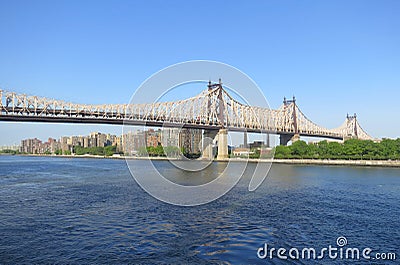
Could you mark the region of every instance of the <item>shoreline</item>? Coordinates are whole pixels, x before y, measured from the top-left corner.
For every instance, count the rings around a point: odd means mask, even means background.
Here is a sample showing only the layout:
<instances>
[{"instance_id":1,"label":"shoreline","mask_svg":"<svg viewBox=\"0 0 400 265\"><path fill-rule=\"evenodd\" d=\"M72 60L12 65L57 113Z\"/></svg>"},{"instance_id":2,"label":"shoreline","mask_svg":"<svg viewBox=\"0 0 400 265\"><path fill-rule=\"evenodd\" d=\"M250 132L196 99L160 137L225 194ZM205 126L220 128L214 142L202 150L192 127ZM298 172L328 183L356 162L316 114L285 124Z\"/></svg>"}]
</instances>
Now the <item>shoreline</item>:
<instances>
[{"instance_id":1,"label":"shoreline","mask_svg":"<svg viewBox=\"0 0 400 265\"><path fill-rule=\"evenodd\" d=\"M318 165L341 166L350 166L373 167L385 167L400 168L400 160L349 160L309 159L253 159L233 158L228 159L220 160L215 159L214 162L241 162L258 163L256 162L279 164L306 165ZM148 159L157 161L182 160L178 158L158 157L146 157L124 156L107 156L85 155L48 155L26 154L17 154L13 155L5 154L0 155L15 156L40 157L59 158L82 158L99 159L136 160L148 160Z\"/></svg>"},{"instance_id":2,"label":"shoreline","mask_svg":"<svg viewBox=\"0 0 400 265\"><path fill-rule=\"evenodd\" d=\"M319 160L315 159L274 159L273 163L282 164L286 164L309 165L320 165L343 166L351 166L372 167L385 167L400 168L400 160L335 160L323 159Z\"/></svg>"}]
</instances>

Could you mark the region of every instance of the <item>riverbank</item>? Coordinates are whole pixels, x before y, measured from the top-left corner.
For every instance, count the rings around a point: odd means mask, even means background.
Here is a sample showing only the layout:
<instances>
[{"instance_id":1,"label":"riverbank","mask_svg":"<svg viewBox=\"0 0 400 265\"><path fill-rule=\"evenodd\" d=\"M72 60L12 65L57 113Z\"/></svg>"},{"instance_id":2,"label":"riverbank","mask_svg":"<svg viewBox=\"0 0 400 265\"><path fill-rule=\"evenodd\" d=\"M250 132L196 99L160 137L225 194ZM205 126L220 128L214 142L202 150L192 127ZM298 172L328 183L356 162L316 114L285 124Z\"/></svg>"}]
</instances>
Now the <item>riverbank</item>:
<instances>
[{"instance_id":1,"label":"riverbank","mask_svg":"<svg viewBox=\"0 0 400 265\"><path fill-rule=\"evenodd\" d=\"M272 163L283 164L288 164L311 165L324 165L347 166L355 166L376 167L400 167L400 160L330 160L326 159L322 160L312 159L274 159Z\"/></svg>"},{"instance_id":2,"label":"riverbank","mask_svg":"<svg viewBox=\"0 0 400 265\"><path fill-rule=\"evenodd\" d=\"M101 159L118 159L123 160L127 159L140 160L149 160L147 159L156 160L181 160L178 158L158 157L147 157L127 156L109 156L91 155L87 154L83 155L54 155L34 154L18 154L12 155L6 154L2 154L0 155L15 156L36 157L60 158L80 158Z\"/></svg>"},{"instance_id":3,"label":"riverbank","mask_svg":"<svg viewBox=\"0 0 400 265\"><path fill-rule=\"evenodd\" d=\"M266 163L283 164L306 165L319 165L342 166L351 166L374 167L387 167L400 168L400 160L336 160L322 159L320 160L314 159L253 159L233 158L222 160L214 160L220 162L245 162L254 163L261 162ZM179 158L157 157L151 157L121 156L108 156L86 155L47 155L25 154L18 154L17 156L43 157L56 158L80 158L103 159L119 159L142 160L147 160L147 159L164 161L169 160L180 160Z\"/></svg>"},{"instance_id":4,"label":"riverbank","mask_svg":"<svg viewBox=\"0 0 400 265\"><path fill-rule=\"evenodd\" d=\"M251 163L263 162L267 163L282 164L307 165L317 165L338 166L349 166L372 167L389 167L400 168L400 160L335 160L323 159L319 160L315 159L247 159L232 158L230 159L222 160L222 162L243 162L247 161Z\"/></svg>"}]
</instances>

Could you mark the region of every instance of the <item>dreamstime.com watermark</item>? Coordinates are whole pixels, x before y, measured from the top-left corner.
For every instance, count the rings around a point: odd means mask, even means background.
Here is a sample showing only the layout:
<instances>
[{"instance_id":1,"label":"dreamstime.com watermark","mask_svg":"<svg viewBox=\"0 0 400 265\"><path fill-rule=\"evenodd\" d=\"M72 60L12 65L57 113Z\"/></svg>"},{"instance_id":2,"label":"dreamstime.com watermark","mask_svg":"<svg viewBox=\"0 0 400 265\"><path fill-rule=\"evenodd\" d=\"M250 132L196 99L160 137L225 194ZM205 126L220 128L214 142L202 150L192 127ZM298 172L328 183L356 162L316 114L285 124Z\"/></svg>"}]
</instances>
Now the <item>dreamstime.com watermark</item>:
<instances>
[{"instance_id":1,"label":"dreamstime.com watermark","mask_svg":"<svg viewBox=\"0 0 400 265\"><path fill-rule=\"evenodd\" d=\"M362 249L355 247L347 247L348 243L346 237L341 236L338 237L334 246L330 245L319 249L311 247L299 248L292 248L288 249L282 247L278 248L272 247L265 243L263 247L258 248L257 253L257 257L260 259L264 259L297 260L318 260L327 259L338 260L336 259L345 260L358 260L391 261L396 260L396 253L392 252L376 252L371 248L367 247Z\"/></svg>"}]
</instances>

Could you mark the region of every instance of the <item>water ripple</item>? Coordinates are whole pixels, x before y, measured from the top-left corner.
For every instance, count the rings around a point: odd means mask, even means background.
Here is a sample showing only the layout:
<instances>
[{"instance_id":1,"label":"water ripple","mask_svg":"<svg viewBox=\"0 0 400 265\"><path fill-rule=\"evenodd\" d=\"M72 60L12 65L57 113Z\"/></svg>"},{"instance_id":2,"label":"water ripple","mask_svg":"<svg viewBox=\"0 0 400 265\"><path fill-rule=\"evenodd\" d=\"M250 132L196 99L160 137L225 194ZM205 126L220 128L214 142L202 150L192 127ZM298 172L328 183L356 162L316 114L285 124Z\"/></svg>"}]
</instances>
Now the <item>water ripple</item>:
<instances>
[{"instance_id":1,"label":"water ripple","mask_svg":"<svg viewBox=\"0 0 400 265\"><path fill-rule=\"evenodd\" d=\"M1 156L0 164L0 264L44 263L73 264L211 264L319 264L311 261L284 262L276 258L271 260L259 260L256 255L257 249L267 243L275 247L323 247L336 244L336 237L346 236L351 246L364 247L368 246L384 251L394 251L400 244L400 234L396 220L400 217L400 177L399 170L387 169L364 170L355 168L333 167L274 166L268 178L257 191L249 193L246 188L251 175L249 171L235 188L220 199L209 204L196 207L178 207L159 202L145 193L132 179L124 161L114 160L13 157ZM173 175L175 168L167 162L157 162L157 166ZM184 182L190 181L181 171L174 176ZM137 166L141 167L141 161L137 161ZM330 264L341 264L337 260Z\"/></svg>"}]
</instances>

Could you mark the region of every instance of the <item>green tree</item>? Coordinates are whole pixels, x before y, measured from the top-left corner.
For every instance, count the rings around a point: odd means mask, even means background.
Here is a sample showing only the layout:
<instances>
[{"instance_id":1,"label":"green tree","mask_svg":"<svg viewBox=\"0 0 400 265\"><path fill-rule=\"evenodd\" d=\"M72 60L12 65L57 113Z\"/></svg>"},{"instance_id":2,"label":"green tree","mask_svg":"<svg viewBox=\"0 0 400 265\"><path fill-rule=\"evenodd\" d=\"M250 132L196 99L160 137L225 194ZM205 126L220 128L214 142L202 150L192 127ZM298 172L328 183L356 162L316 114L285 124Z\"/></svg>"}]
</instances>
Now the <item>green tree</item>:
<instances>
[{"instance_id":1,"label":"green tree","mask_svg":"<svg viewBox=\"0 0 400 265\"><path fill-rule=\"evenodd\" d=\"M362 159L362 148L359 142L359 140L355 139L349 139L344 142L343 153L344 151L344 157L347 159Z\"/></svg>"},{"instance_id":2,"label":"green tree","mask_svg":"<svg viewBox=\"0 0 400 265\"><path fill-rule=\"evenodd\" d=\"M55 150L54 154L55 152L55 155L62 155L62 150L60 149L56 149L58 150Z\"/></svg>"},{"instance_id":3,"label":"green tree","mask_svg":"<svg viewBox=\"0 0 400 265\"><path fill-rule=\"evenodd\" d=\"M180 155L180 151L179 147L175 146L166 146L165 148L164 146L164 151L165 155L169 156L170 157L178 157Z\"/></svg>"},{"instance_id":4,"label":"green tree","mask_svg":"<svg viewBox=\"0 0 400 265\"><path fill-rule=\"evenodd\" d=\"M291 156L291 152L288 147L289 146L284 146L280 145L275 147L275 158L279 159L290 158Z\"/></svg>"},{"instance_id":5,"label":"green tree","mask_svg":"<svg viewBox=\"0 0 400 265\"><path fill-rule=\"evenodd\" d=\"M304 141L300 140L295 142L290 146L291 153L293 157L298 158L306 158L309 154L309 149L307 143Z\"/></svg>"},{"instance_id":6,"label":"green tree","mask_svg":"<svg viewBox=\"0 0 400 265\"><path fill-rule=\"evenodd\" d=\"M107 146L104 148L104 152L106 156L111 156L116 153L116 148L118 147L114 146Z\"/></svg>"},{"instance_id":7,"label":"green tree","mask_svg":"<svg viewBox=\"0 0 400 265\"><path fill-rule=\"evenodd\" d=\"M317 147L318 157L322 159L327 158L328 158L328 142L325 140L321 141L317 144L318 149Z\"/></svg>"},{"instance_id":8,"label":"green tree","mask_svg":"<svg viewBox=\"0 0 400 265\"><path fill-rule=\"evenodd\" d=\"M327 143L325 151L326 151L326 157L332 159L338 159L342 157L343 153L343 147L340 143L336 142L331 142Z\"/></svg>"},{"instance_id":9,"label":"green tree","mask_svg":"<svg viewBox=\"0 0 400 265\"><path fill-rule=\"evenodd\" d=\"M384 139L380 142L376 142L369 140L365 140L351 139L347 140L343 143L335 142L322 141L317 144L307 144L303 141L298 141L289 146L277 146L275 149L275 158L279 159L284 158L297 158L332 159L349 159L353 160L364 159L390 159L394 160L400 159L400 138L395 140L389 139Z\"/></svg>"},{"instance_id":10,"label":"green tree","mask_svg":"<svg viewBox=\"0 0 400 265\"><path fill-rule=\"evenodd\" d=\"M145 147L140 147L137 151L138 156L144 157L149 155L147 151L147 148Z\"/></svg>"},{"instance_id":11,"label":"green tree","mask_svg":"<svg viewBox=\"0 0 400 265\"><path fill-rule=\"evenodd\" d=\"M62 153L65 155L71 155L71 151L70 150L66 150Z\"/></svg>"}]
</instances>

